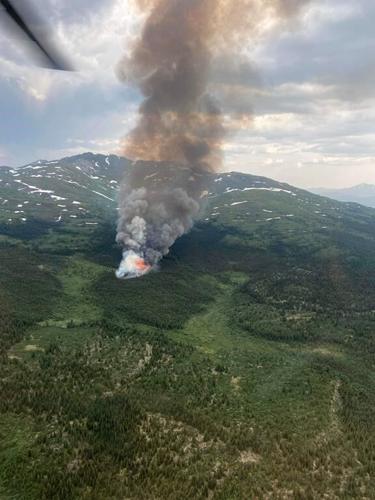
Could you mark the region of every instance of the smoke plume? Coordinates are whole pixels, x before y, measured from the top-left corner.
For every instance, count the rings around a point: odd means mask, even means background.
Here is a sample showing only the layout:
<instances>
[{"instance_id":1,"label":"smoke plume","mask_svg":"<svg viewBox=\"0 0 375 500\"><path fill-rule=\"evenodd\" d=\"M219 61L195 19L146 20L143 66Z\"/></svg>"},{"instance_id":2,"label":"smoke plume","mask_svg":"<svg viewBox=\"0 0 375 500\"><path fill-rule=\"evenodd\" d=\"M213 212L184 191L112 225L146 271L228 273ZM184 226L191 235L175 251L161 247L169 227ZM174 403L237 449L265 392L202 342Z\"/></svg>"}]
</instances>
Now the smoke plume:
<instances>
[{"instance_id":1,"label":"smoke plume","mask_svg":"<svg viewBox=\"0 0 375 500\"><path fill-rule=\"evenodd\" d=\"M224 60L223 54L229 54L231 58L242 57L249 41L256 42L269 31L276 29L294 17L309 0L136 0L136 4L147 16L141 35L136 41L129 56L124 57L117 68L121 79L136 86L144 97L139 109L138 124L124 142L124 154L135 161L133 167L121 186L117 240L124 248L124 257L116 274L120 277L134 277L145 273L166 254L176 239L190 229L198 216L208 174L221 168L221 146L225 135L222 113L215 97L207 93L215 61ZM134 263L134 256L138 257L138 267Z\"/></svg>"}]
</instances>

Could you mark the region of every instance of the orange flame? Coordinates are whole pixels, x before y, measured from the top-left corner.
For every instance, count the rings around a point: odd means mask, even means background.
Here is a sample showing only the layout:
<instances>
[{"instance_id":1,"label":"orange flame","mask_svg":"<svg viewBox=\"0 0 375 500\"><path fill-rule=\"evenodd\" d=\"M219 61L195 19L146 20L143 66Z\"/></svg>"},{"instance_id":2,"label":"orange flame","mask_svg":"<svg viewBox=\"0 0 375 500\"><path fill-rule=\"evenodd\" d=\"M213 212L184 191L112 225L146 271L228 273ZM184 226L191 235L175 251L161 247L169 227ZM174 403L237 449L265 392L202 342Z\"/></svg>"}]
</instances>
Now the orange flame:
<instances>
[{"instance_id":1,"label":"orange flame","mask_svg":"<svg viewBox=\"0 0 375 500\"><path fill-rule=\"evenodd\" d=\"M146 263L142 256L137 255L134 251L131 250L123 253L123 258L117 271L116 272L116 276L121 279L126 279L135 278L143 275L149 272L152 268L151 264Z\"/></svg>"},{"instance_id":2,"label":"orange flame","mask_svg":"<svg viewBox=\"0 0 375 500\"><path fill-rule=\"evenodd\" d=\"M135 260L134 264L137 270L143 273L145 273L151 269L151 266L145 262L143 258L139 257Z\"/></svg>"}]
</instances>

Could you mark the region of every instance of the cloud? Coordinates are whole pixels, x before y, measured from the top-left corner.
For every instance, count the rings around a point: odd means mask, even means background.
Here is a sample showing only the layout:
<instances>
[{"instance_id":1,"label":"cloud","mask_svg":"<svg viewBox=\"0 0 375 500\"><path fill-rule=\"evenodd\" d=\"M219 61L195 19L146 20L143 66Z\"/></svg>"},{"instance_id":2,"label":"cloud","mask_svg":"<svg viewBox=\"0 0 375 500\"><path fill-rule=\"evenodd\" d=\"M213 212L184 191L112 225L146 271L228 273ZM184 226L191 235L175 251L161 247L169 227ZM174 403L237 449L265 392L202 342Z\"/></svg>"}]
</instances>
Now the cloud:
<instances>
[{"instance_id":1,"label":"cloud","mask_svg":"<svg viewBox=\"0 0 375 500\"><path fill-rule=\"evenodd\" d=\"M23 44L8 31L0 33L0 65L2 69L0 78L12 79L26 94L38 101L45 101L54 92L61 92L64 86L79 87L88 83L107 86L118 85L114 72L114 68L123 50L123 46L127 44L133 35L135 25L139 22L137 16L131 15L129 0L113 0L104 4L98 1L90 3L84 0L78 0L68 7L65 2L58 0L33 0L38 12L43 12L57 44L72 62L77 71L73 73L62 73L34 67L27 50L27 46Z\"/></svg>"},{"instance_id":2,"label":"cloud","mask_svg":"<svg viewBox=\"0 0 375 500\"><path fill-rule=\"evenodd\" d=\"M108 152L118 148L117 143L130 127L134 116L137 97L136 93L118 82L114 72L114 67L123 51L123 47L134 34L134 24L138 20L130 15L126 0L117 0L104 3L78 0L68 8L67 3L59 0L37 0L36 4L45 15L50 25L55 28L55 37L80 71L72 73L52 71L33 66L25 56L22 45L0 33L0 108L3 119L0 123L0 135L9 149L8 159L18 165L42 156L55 159L62 152L72 151L72 144L67 139L82 140L81 149Z\"/></svg>"},{"instance_id":3,"label":"cloud","mask_svg":"<svg viewBox=\"0 0 375 500\"><path fill-rule=\"evenodd\" d=\"M221 104L229 134L224 149L226 169L244 171L272 177L302 186L344 186L361 182L375 182L375 84L374 39L375 3L371 0L314 0L302 14L296 24L274 33L265 25L258 28L262 34L256 44L248 44L237 57L223 53L218 54L212 69L210 90ZM25 55L23 46L0 31L0 134L3 145L0 149L0 161L21 164L43 156L51 159L88 150L99 152L117 152L121 139L134 125L139 94L117 81L115 66L136 35L142 19L130 10L130 0L78 0L71 2L60 0L34 0L54 30L55 38L79 70L75 73L63 73L48 71L32 66Z\"/></svg>"}]
</instances>

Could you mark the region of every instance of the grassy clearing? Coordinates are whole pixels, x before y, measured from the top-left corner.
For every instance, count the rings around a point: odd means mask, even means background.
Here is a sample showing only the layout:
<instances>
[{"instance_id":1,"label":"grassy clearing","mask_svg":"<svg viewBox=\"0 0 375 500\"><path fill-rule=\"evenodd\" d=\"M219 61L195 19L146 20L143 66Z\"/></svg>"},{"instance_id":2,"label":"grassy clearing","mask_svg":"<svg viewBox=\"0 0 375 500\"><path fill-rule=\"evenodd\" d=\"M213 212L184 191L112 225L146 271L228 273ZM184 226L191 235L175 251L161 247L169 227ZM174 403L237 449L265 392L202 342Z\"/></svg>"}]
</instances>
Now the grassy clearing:
<instances>
[{"instance_id":1,"label":"grassy clearing","mask_svg":"<svg viewBox=\"0 0 375 500\"><path fill-rule=\"evenodd\" d=\"M100 278L104 268L78 257L71 257L66 259L63 269L59 272L58 277L62 285L62 295L58 304L52 314L52 319L56 321L60 321L73 324L86 324L97 321L101 318L101 310L92 299L90 292L90 288L93 282Z\"/></svg>"},{"instance_id":2,"label":"grassy clearing","mask_svg":"<svg viewBox=\"0 0 375 500\"><path fill-rule=\"evenodd\" d=\"M22 341L12 346L8 353L8 358L22 359L27 360L35 357L35 353L40 352L45 352L51 349L57 348L61 350L73 350L78 349L84 345L89 339L95 335L95 328L83 327L76 327L64 328L52 326L50 327L41 327L30 330Z\"/></svg>"},{"instance_id":3,"label":"grassy clearing","mask_svg":"<svg viewBox=\"0 0 375 500\"><path fill-rule=\"evenodd\" d=\"M181 329L168 332L168 336L178 342L184 342L197 348L203 353L213 355L218 355L220 351L227 351L234 347L238 339L228 323L227 309L230 297L235 286L246 280L246 277L237 272L232 275L225 274L225 284L221 281L216 280L215 294L211 303L206 307L204 311L191 317Z\"/></svg>"}]
</instances>

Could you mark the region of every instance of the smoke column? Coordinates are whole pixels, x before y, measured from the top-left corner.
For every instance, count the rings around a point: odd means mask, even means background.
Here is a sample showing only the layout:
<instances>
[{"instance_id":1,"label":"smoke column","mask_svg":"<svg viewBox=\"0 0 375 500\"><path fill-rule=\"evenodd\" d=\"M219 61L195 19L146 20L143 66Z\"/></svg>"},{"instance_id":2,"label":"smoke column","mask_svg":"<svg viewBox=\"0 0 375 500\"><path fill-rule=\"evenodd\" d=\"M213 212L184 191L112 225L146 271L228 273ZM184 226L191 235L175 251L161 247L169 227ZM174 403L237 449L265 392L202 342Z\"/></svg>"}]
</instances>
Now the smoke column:
<instances>
[{"instance_id":1,"label":"smoke column","mask_svg":"<svg viewBox=\"0 0 375 500\"><path fill-rule=\"evenodd\" d=\"M117 68L120 79L137 86L144 98L140 106L138 124L124 141L124 154L135 161L133 167L122 183L120 194L117 240L124 248L123 259L117 272L118 277L136 277L146 273L166 254L175 240L191 228L199 213L207 175L221 167L221 145L225 134L220 107L207 92L212 64L219 55L230 52L233 57L239 56L246 40L257 40L266 30L274 29L295 16L309 0L136 0L136 4L147 17L141 34L135 43L129 57L124 57Z\"/></svg>"}]
</instances>

